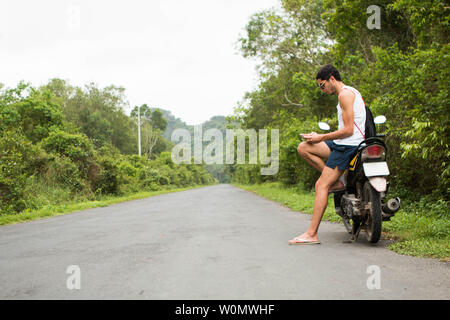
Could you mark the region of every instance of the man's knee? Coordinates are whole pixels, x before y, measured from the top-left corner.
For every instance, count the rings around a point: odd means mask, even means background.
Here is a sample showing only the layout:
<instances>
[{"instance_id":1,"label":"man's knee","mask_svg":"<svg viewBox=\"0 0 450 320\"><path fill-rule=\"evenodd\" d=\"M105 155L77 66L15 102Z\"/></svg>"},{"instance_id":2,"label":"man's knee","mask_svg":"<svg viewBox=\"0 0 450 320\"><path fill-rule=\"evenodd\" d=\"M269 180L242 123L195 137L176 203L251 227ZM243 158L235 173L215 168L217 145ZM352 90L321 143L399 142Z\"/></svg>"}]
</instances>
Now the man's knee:
<instances>
[{"instance_id":1,"label":"man's knee","mask_svg":"<svg viewBox=\"0 0 450 320\"><path fill-rule=\"evenodd\" d=\"M338 168L332 169L328 168L330 167L325 167L321 175L315 184L315 189L316 191L320 189L325 190L329 190L329 189L338 179L340 175L344 171L339 171ZM331 170L335 171L333 172L329 171Z\"/></svg>"},{"instance_id":2,"label":"man's knee","mask_svg":"<svg viewBox=\"0 0 450 320\"><path fill-rule=\"evenodd\" d=\"M326 191L328 191L330 187L330 183L325 180L327 179L320 178L316 181L315 186L315 190L316 192L321 190Z\"/></svg>"},{"instance_id":3,"label":"man's knee","mask_svg":"<svg viewBox=\"0 0 450 320\"><path fill-rule=\"evenodd\" d=\"M324 188L325 184L324 186L323 179L320 179L320 178L316 181L315 186L315 191L317 191L319 189Z\"/></svg>"},{"instance_id":4,"label":"man's knee","mask_svg":"<svg viewBox=\"0 0 450 320\"><path fill-rule=\"evenodd\" d=\"M307 155L308 151L308 147L309 147L307 142L301 142L298 147L297 150L299 155L303 157L305 157Z\"/></svg>"}]
</instances>

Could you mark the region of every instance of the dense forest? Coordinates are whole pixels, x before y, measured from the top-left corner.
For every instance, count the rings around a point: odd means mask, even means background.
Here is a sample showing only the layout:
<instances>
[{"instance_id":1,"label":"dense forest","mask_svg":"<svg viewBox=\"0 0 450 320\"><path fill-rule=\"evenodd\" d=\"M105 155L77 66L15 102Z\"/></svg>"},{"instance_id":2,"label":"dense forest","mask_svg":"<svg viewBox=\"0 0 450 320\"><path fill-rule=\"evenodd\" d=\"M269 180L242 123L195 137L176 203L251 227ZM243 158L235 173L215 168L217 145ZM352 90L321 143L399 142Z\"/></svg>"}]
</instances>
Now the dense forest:
<instances>
[{"instance_id":1,"label":"dense forest","mask_svg":"<svg viewBox=\"0 0 450 320\"><path fill-rule=\"evenodd\" d=\"M339 69L344 83L358 89L374 115L385 115L388 121L377 129L386 134L391 182L397 194L414 199L426 198L432 201L448 202L450 193L449 104L448 92L450 75L449 35L450 7L448 1L440 0L313 0L281 0L281 8L256 12L250 19L238 43L241 54L246 58L258 61L259 84L256 90L248 92L229 120L238 122L243 129L278 128L280 133L280 168L278 174L273 176L263 176L259 174L258 165L232 165L233 181L241 183L251 183L269 181L280 181L287 185L296 185L307 190L312 189L319 174L297 155L297 147L300 142L299 133L319 132L318 121L327 121L333 130L337 130L336 104L338 98L321 93L315 81L315 76L320 67L331 63Z\"/></svg>"},{"instance_id":2,"label":"dense forest","mask_svg":"<svg viewBox=\"0 0 450 320\"><path fill-rule=\"evenodd\" d=\"M204 165L188 164L175 165L172 160L170 151L173 143L163 137L162 133L167 129L168 121L164 118L162 110L150 108L146 105L140 105L142 157L138 156L137 122L138 108L134 107L129 116L125 114L127 103L123 88L111 86L102 89L91 83L82 88L72 86L64 80L52 79L46 84L38 88L22 82L12 89L0 86L0 204L1 214L17 213L26 210L38 209L46 205L78 201L94 200L106 195L124 195L144 191L152 191L168 188L213 184L217 182L211 174L207 172Z\"/></svg>"}]
</instances>

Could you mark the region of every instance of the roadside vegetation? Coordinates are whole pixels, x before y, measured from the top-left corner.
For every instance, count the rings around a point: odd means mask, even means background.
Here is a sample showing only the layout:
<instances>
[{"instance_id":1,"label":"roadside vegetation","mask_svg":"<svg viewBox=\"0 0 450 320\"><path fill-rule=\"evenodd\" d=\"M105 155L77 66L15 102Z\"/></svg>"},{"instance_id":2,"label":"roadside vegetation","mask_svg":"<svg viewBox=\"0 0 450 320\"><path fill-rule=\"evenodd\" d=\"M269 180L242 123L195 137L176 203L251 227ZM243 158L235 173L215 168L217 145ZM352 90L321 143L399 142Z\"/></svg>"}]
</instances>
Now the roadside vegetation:
<instances>
[{"instance_id":1,"label":"roadside vegetation","mask_svg":"<svg viewBox=\"0 0 450 320\"><path fill-rule=\"evenodd\" d=\"M282 199L298 210L306 212L312 209L312 202L306 201L319 175L296 153L300 141L299 134L319 130L316 123L323 121L329 123L332 130L337 130L336 97L321 93L315 81L315 76L320 67L331 63L340 71L344 83L358 89L374 115L385 115L388 121L377 129L386 134L387 156L390 172L391 194L402 198L402 208L391 221L383 224L387 236L397 240L389 247L399 253L448 259L450 230L450 132L449 117L450 59L449 42L450 8L444 0L314 0L280 0L281 8L259 11L252 16L238 42L242 56L258 61L259 83L254 91L248 92L228 120L243 129L278 129L280 134L279 143L279 172L272 176L261 176L258 165L231 165L232 182L264 193L275 200ZM379 8L380 28L369 28L368 23L377 17L367 11L370 6ZM332 220L337 219L328 207L325 217Z\"/></svg>"},{"instance_id":2,"label":"roadside vegetation","mask_svg":"<svg viewBox=\"0 0 450 320\"><path fill-rule=\"evenodd\" d=\"M137 156L137 106L128 117L124 112L126 103L122 88L112 86L101 89L90 83L84 88L72 87L63 80L53 79L39 89L22 82L15 88L0 88L0 224L16 222L116 202L161 192L217 183L215 178L207 172L204 165L188 164L174 165L170 151L172 143L161 136L167 124L160 110L152 110L146 105L140 106L142 129L142 157Z\"/></svg>"}]
</instances>

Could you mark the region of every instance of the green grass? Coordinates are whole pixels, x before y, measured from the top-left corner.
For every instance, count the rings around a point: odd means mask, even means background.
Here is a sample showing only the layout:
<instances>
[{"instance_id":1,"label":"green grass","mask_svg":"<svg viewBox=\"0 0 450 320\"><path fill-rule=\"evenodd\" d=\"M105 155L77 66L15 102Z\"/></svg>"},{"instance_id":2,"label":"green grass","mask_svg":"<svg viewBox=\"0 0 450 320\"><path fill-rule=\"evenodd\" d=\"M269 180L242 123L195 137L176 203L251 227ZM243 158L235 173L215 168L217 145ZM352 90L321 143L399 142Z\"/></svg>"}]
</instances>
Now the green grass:
<instances>
[{"instance_id":1,"label":"green grass","mask_svg":"<svg viewBox=\"0 0 450 320\"><path fill-rule=\"evenodd\" d=\"M383 222L383 239L393 239L393 244L388 245L389 249L400 254L422 257L437 258L443 261L450 261L450 221L448 204L443 201L439 201L435 203L421 201L405 204L404 200L402 207L391 220ZM234 184L234 185L245 190L251 191L266 198L277 202L296 211L312 214L315 196L314 192L309 192L293 187L285 187L279 183L266 183L262 184L248 185ZM323 217L323 220L342 223L340 218L334 211L333 198L330 194L328 205Z\"/></svg>"},{"instance_id":2,"label":"green grass","mask_svg":"<svg viewBox=\"0 0 450 320\"><path fill-rule=\"evenodd\" d=\"M105 196L98 200L92 201L81 201L76 199L71 202L61 204L47 204L36 210L32 210L28 209L16 214L6 214L0 215L0 225L14 224L44 218L66 214L91 208L104 207L114 204L134 200L141 199L167 193L183 191L206 186L207 185L199 185L197 186L193 186L182 188L174 188L161 190L157 191L141 192L123 196Z\"/></svg>"}]
</instances>

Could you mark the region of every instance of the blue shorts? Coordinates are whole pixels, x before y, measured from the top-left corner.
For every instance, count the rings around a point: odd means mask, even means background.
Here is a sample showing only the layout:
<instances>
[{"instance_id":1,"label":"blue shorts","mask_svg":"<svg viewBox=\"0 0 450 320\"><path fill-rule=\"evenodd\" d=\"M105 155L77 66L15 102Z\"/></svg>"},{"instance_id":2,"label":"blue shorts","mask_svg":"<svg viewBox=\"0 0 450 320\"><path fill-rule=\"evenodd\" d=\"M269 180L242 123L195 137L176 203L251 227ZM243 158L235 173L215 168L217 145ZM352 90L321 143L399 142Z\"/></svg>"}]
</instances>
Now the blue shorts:
<instances>
[{"instance_id":1,"label":"blue shorts","mask_svg":"<svg viewBox=\"0 0 450 320\"><path fill-rule=\"evenodd\" d=\"M354 155L358 147L357 146L345 145L337 144L330 140L326 140L325 142L331 151L329 158L327 160L325 165L333 170L337 165L339 170L345 170L349 167L349 163L351 160L352 155Z\"/></svg>"}]
</instances>

